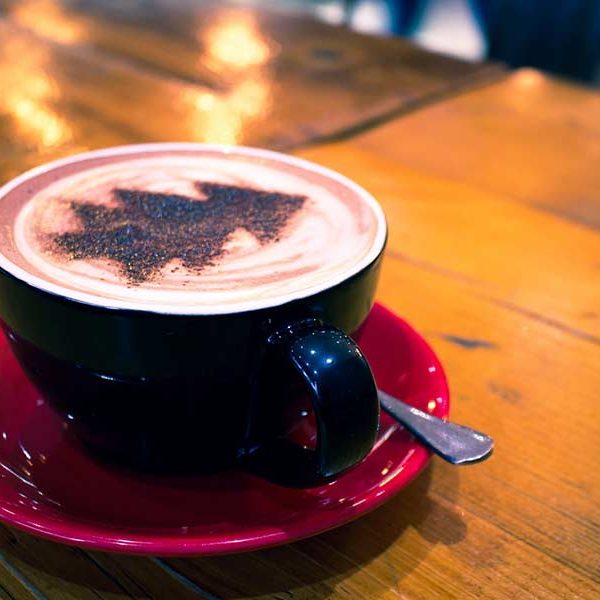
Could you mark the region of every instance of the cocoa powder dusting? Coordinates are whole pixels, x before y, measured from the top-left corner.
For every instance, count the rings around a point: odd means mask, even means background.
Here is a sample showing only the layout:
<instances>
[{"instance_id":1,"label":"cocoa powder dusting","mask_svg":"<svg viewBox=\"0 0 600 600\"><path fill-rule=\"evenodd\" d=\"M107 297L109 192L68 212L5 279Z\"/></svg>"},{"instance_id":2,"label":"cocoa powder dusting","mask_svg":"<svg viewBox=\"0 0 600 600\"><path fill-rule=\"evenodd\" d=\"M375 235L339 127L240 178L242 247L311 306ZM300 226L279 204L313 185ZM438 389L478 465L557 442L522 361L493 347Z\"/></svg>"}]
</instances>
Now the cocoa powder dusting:
<instances>
[{"instance_id":1,"label":"cocoa powder dusting","mask_svg":"<svg viewBox=\"0 0 600 600\"><path fill-rule=\"evenodd\" d=\"M179 259L184 267L197 272L208 266L215 265L225 252L224 246L236 229L244 228L263 244L275 241L292 216L300 210L307 198L301 196L214 183L196 183L197 188L207 199L200 200L185 196L123 189L112 190L118 206L112 207L77 201L72 201L71 206L81 225L80 231L55 234L52 238L54 250L71 259L109 259L116 262L129 284L136 285L155 277L164 266L174 259Z\"/></svg>"}]
</instances>

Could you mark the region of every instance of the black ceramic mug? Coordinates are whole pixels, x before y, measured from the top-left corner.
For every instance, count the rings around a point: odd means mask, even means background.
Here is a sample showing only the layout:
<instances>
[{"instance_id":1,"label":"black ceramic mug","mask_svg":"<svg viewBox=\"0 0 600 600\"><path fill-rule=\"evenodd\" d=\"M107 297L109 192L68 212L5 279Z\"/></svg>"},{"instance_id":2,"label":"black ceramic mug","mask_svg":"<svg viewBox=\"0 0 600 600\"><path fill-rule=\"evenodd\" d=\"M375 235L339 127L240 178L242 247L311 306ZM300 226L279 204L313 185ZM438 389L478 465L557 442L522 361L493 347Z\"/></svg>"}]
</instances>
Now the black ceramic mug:
<instances>
[{"instance_id":1,"label":"black ceramic mug","mask_svg":"<svg viewBox=\"0 0 600 600\"><path fill-rule=\"evenodd\" d=\"M375 444L380 410L371 369L350 335L359 328L372 307L386 235L385 219L377 203L362 189L340 175L306 161L267 151L191 144L151 144L89 152L31 170L0 189L0 221L5 233L0 235L0 319L12 349L31 381L64 419L73 435L94 453L121 466L161 474L193 473L244 464L277 480L303 484L334 476L360 462ZM262 169L286 172L279 185L293 191L293 177L309 177L315 189L326 189L341 202L357 201L372 217L375 229L366 251L350 267L320 276L319 282L300 290L277 292L278 274L263 278L268 284L249 301L194 306L145 301L156 292L157 275L139 284L146 271L131 275L131 266L109 260L111 272L130 273L121 293L137 295L135 300L102 296L86 288L66 286L58 269L68 269L83 259L56 255L58 234L54 236L52 250L30 262L19 253L29 225L24 220L25 205L41 213L56 205L74 211L79 176L86 173L85 190L99 190L99 183L109 170L127 161L163 160L204 160L208 157L248 165L249 178ZM151 208L169 225L169 212L198 207L183 196L142 190L137 179L136 191L145 194L136 206L147 217ZM256 187L227 186L233 202L277 202L275 179L267 194ZM270 251L288 234L266 241L265 226L274 220L273 216L247 226L261 239L248 242L257 252ZM189 273L196 286L205 272L220 272L218 259ZM312 421L316 435L297 440L298 423ZM159 168L145 170L150 188L163 185ZM282 231L311 225L302 215L302 209ZM306 275L285 277L291 288ZM280 268L289 270L294 263L287 257ZM303 206L318 206L308 195ZM241 252L227 249L224 260ZM51 188L68 180L71 188ZM181 287L181 298L192 293ZM52 256L45 271L44 256Z\"/></svg>"}]
</instances>

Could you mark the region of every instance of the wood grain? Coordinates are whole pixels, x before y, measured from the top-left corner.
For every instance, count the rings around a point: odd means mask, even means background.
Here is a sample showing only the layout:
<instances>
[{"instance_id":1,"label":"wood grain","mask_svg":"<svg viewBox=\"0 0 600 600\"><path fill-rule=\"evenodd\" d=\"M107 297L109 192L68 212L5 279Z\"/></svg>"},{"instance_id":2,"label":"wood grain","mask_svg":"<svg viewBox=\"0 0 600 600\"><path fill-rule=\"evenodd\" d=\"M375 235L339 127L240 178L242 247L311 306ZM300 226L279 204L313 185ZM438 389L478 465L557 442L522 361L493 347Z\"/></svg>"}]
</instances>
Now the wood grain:
<instances>
[{"instance_id":1,"label":"wood grain","mask_svg":"<svg viewBox=\"0 0 600 600\"><path fill-rule=\"evenodd\" d=\"M393 127L373 131L360 139L360 147L409 168L468 183L480 188L500 193L505 198L537 206L591 227L600 227L600 212L598 208L600 181L597 170L589 167L600 162L600 93L548 78L530 69L522 69L501 83L442 102L395 122Z\"/></svg>"},{"instance_id":2,"label":"wood grain","mask_svg":"<svg viewBox=\"0 0 600 600\"><path fill-rule=\"evenodd\" d=\"M434 57L398 41L372 39L310 22L236 8L227 10L185 1L0 2L5 14L0 23L0 180L53 157L85 149L135 141L184 139L243 142L286 148L343 134L340 142L304 148L299 154L345 173L376 194L388 216L391 234L378 298L413 323L440 354L451 382L454 418L491 433L498 443L491 461L460 470L436 460L413 484L382 508L340 529L289 546L238 556L191 559L148 559L84 552L0 528L0 598L63 600L93 598L317 599L596 598L600 593L599 427L596 408L600 377L600 207L599 138L600 108L597 94L525 70L485 87L440 101L440 96L491 76L492 69ZM233 23L254 41L253 60L268 56L245 70L216 67L206 33ZM418 105L422 108L356 136L367 124Z\"/></svg>"},{"instance_id":3,"label":"wood grain","mask_svg":"<svg viewBox=\"0 0 600 600\"><path fill-rule=\"evenodd\" d=\"M558 329L595 343L600 341L600 316L597 312L600 296L598 283L600 250L598 232L576 223L567 223L558 215L538 210L537 206L515 200L501 191L506 184L505 177L500 178L499 191L491 191L470 183L468 172L463 181L441 177L424 170L420 171L386 156L386 148L392 147L404 118L377 131L335 148L335 153L322 154L323 150L309 151L306 155L347 173L354 173L354 177L375 193L384 206L391 230L388 257L457 277L472 288L473 292L489 298L505 307L544 320ZM600 175L589 173L590 189L600 183ZM369 150L365 138L380 136L379 143ZM537 151L528 138L522 143L530 145L532 154ZM558 141L554 151L563 152ZM390 134L387 143L385 129ZM580 191L573 190L576 199ZM515 169L513 179L519 178Z\"/></svg>"},{"instance_id":4,"label":"wood grain","mask_svg":"<svg viewBox=\"0 0 600 600\"><path fill-rule=\"evenodd\" d=\"M502 71L497 65L471 64L428 53L403 41L371 38L302 18L293 18L247 9L183 1L124 2L27 0L14 1L0 0L5 19L0 25L0 81L10 84L0 107L0 153L12 154L24 144L44 161L49 153L67 154L83 147L98 147L119 141L184 140L248 144L284 148L339 133L364 123L420 104L445 93L498 77Z\"/></svg>"},{"instance_id":5,"label":"wood grain","mask_svg":"<svg viewBox=\"0 0 600 600\"><path fill-rule=\"evenodd\" d=\"M3 600L39 600L36 596L36 590L31 585L4 556L0 556L0 598Z\"/></svg>"},{"instance_id":6,"label":"wood grain","mask_svg":"<svg viewBox=\"0 0 600 600\"><path fill-rule=\"evenodd\" d=\"M193 582L223 598L482 598L595 598L598 593L599 510L597 500L600 488L596 458L600 455L600 428L595 417L600 371L598 320L600 237L596 231L505 194L506 179L502 178L496 190L454 177L446 177L408 167L381 148L393 148L404 119L399 119L362 137L303 151L301 155L346 173L373 192L386 209L391 233L379 297L422 330L442 358L451 379L454 418L489 432L497 439L498 449L490 462L461 471L435 460L431 472L382 509L342 529L287 547L243 556L170 561L171 565ZM553 146L555 164L570 150L557 142ZM503 94L504 82L485 90L492 96L494 87ZM533 153L536 144L527 138L522 141ZM585 172L596 182L591 161Z\"/></svg>"}]
</instances>

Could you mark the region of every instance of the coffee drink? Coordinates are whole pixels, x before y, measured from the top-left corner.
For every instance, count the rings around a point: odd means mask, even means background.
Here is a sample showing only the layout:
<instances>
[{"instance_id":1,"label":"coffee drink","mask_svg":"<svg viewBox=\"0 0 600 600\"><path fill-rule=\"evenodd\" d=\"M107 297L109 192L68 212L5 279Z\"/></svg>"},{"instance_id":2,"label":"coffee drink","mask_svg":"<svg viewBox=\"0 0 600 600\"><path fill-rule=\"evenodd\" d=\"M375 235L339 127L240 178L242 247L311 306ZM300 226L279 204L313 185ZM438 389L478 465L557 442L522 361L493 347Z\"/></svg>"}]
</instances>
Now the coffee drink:
<instances>
[{"instance_id":1,"label":"coffee drink","mask_svg":"<svg viewBox=\"0 0 600 600\"><path fill-rule=\"evenodd\" d=\"M164 144L112 149L58 162L18 179L5 188L0 198L0 267L35 286L71 299L101 306L177 314L210 314L259 309L310 296L359 272L379 255L385 240L385 222L380 208L364 191L345 179L305 162L266 152Z\"/></svg>"},{"instance_id":2,"label":"coffee drink","mask_svg":"<svg viewBox=\"0 0 600 600\"><path fill-rule=\"evenodd\" d=\"M381 208L369 194L342 176L306 161L263 150L188 144L151 144L113 148L78 155L34 169L0 188L0 326L22 368L43 397L65 420L66 432L96 455L117 465L160 474L195 473L238 466L296 486L334 476L362 460L375 443L380 405L371 368L350 335L358 330L372 307L386 239L386 226ZM310 431L304 424L313 422L316 442L312 446L288 436L290 431Z\"/></svg>"}]
</instances>

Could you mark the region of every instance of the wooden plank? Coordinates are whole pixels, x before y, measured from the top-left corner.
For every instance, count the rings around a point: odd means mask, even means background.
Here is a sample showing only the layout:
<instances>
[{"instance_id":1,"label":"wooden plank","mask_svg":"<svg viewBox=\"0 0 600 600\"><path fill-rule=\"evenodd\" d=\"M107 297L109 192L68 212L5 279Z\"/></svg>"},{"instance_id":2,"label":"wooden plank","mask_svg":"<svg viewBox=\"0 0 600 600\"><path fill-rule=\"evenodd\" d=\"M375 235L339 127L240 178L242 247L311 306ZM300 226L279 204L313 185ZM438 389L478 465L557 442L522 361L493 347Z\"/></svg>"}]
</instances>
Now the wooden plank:
<instances>
[{"instance_id":1,"label":"wooden plank","mask_svg":"<svg viewBox=\"0 0 600 600\"><path fill-rule=\"evenodd\" d=\"M413 204L438 205L438 217L447 214L446 204L456 195L470 205L459 212L466 228L482 221L480 212L468 209L480 204L495 218L531 221L530 229L541 228L559 236L566 251L572 251L583 234L583 255L598 234L527 207L497 200L497 195L449 181L447 195L438 196L440 180L422 175L409 176L398 171L392 181L389 162L357 152L351 163L346 143L305 152L306 156L353 174L362 183L368 184L385 205L393 232L403 218L414 236L394 234L384 270L380 297L423 331L439 353L450 375L455 400L454 417L491 432L499 443L492 461L465 471L437 463L429 474L379 511L340 530L292 546L244 556L168 561L170 566L203 589L222 598L309 598L412 598L519 597L528 598L595 597L598 541L597 474L594 463L600 437L595 412L595 392L600 384L599 358L594 339L501 304L502 291L485 289L472 274L461 272L460 252L456 264L437 264L422 256L423 239L442 218L424 218L422 211L409 208ZM141 585L150 578L154 567L141 561L132 577ZM541 274L539 279L525 279L524 287L544 287L552 274ZM493 241L503 248L503 236L515 236L510 227ZM394 211L400 197L405 208L400 216ZM517 259L506 252L505 261L509 264ZM568 400L569 418L564 419Z\"/></svg>"},{"instance_id":2,"label":"wooden plank","mask_svg":"<svg viewBox=\"0 0 600 600\"><path fill-rule=\"evenodd\" d=\"M384 268L379 298L411 321L435 347L448 371L454 396L453 417L493 434L499 446L490 462L462 471L436 461L431 471L385 507L344 528L291 546L242 556L166 561L175 571L201 589L220 598L437 598L506 598L594 598L599 590L594 581L598 572L598 476L595 464L600 438L595 406L600 377L597 331L575 317L594 310L593 257L598 255L598 233L478 186L426 174L364 149L360 139L304 151L302 155L345 172L373 191L387 210L391 232L388 256ZM155 564L141 560L132 568L119 557L109 559L117 564L104 567L122 583L124 571L138 587L158 576ZM554 286L554 278L570 280L569 290ZM516 264L522 273L513 273Z\"/></svg>"},{"instance_id":3,"label":"wooden plank","mask_svg":"<svg viewBox=\"0 0 600 600\"><path fill-rule=\"evenodd\" d=\"M453 389L453 417L493 434L499 444L494 457L485 464L461 471L435 460L432 468L389 504L351 525L290 546L240 556L156 561L83 552L0 529L0 596L23 598L219 598L309 599L392 598L597 598L600 484L595 459L600 453L596 398L600 383L598 262L600 237L594 227L598 213L598 96L523 70L507 81L448 100L341 143L305 150L302 155L340 170L370 189L385 206L391 233L379 298L414 324L433 345L445 365ZM0 21L0 178L8 178L27 166L73 151L131 141L182 139L242 142L284 147L333 135L464 86L482 71L413 50L403 43L373 40L321 25L236 9L208 8L179 0L173 4L134 2L3 2L6 17ZM207 32L216 24L217 41L232 23L249 39L255 57L269 56L244 70L216 67Z\"/></svg>"},{"instance_id":4,"label":"wooden plank","mask_svg":"<svg viewBox=\"0 0 600 600\"><path fill-rule=\"evenodd\" d=\"M26 580L22 574L17 571L13 565L2 556L0 556L0 598L3 600L45 600L40 592Z\"/></svg>"},{"instance_id":5,"label":"wooden plank","mask_svg":"<svg viewBox=\"0 0 600 600\"><path fill-rule=\"evenodd\" d=\"M449 372L453 390L455 418L490 432L498 441L497 453L488 463L462 471L436 461L431 472L383 508L353 524L288 548L240 557L170 561L189 578L223 598L253 597L281 598L291 591L294 598L387 598L399 593L410 599L439 597L534 598L595 597L599 589L593 582L598 570L598 481L594 466L599 447L600 432L593 420L595 391L600 383L600 362L587 342L472 295L467 283L399 261L387 260L380 297L391 305L410 280L412 293L401 301L403 314L427 332ZM443 339L447 331L464 339L489 340L493 348L470 350ZM565 389L575 409L564 420ZM437 298L436 292L444 292L445 302L424 302L424 298ZM526 370L515 368L526 356L530 364ZM560 436L561 443L553 443L551 435ZM554 352L555 341L562 351Z\"/></svg>"},{"instance_id":6,"label":"wooden plank","mask_svg":"<svg viewBox=\"0 0 600 600\"><path fill-rule=\"evenodd\" d=\"M600 173L592 165L600 163L600 94L595 90L578 87L552 79L530 69L523 69L501 82L432 106L362 136L357 143L361 148L408 168L472 184L481 188L502 193L506 198L540 207L591 227L600 227Z\"/></svg>"},{"instance_id":7,"label":"wooden plank","mask_svg":"<svg viewBox=\"0 0 600 600\"><path fill-rule=\"evenodd\" d=\"M600 427L595 416L600 373L597 331L575 317L593 311L597 297L594 257L600 256L600 237L595 231L506 198L500 193L409 169L365 149L360 139L302 151L302 155L351 175L377 195L388 215L391 233L379 298L409 319L434 345L449 373L454 398L453 417L493 434L499 443L494 457L487 463L463 471L437 462L431 473L385 507L347 527L292 546L243 556L168 561L174 568L199 585L223 598L386 598L479 597L560 598L571 597L594 598L598 593L599 512L597 501L600 484L595 464L600 453ZM570 281L569 289L554 286L554 278Z\"/></svg>"},{"instance_id":8,"label":"wooden plank","mask_svg":"<svg viewBox=\"0 0 600 600\"><path fill-rule=\"evenodd\" d=\"M53 543L0 526L0 550L7 564L12 566L39 594L41 598L52 600L81 600L102 598L108 600L119 600L149 597L143 595L143 588L137 584L120 580L102 569L81 550Z\"/></svg>"},{"instance_id":9,"label":"wooden plank","mask_svg":"<svg viewBox=\"0 0 600 600\"><path fill-rule=\"evenodd\" d=\"M9 122L14 129L8 132L17 149L51 151L70 146L86 146L112 144L122 141L136 141L177 139L180 132L187 130L186 140L194 137L194 110L189 103L192 91L187 85L171 81L166 82L154 75L138 71L127 64L111 59L100 62L96 60L93 53L83 48L77 51L45 40L5 20L0 22L0 78L7 90L0 102L5 122Z\"/></svg>"},{"instance_id":10,"label":"wooden plank","mask_svg":"<svg viewBox=\"0 0 600 600\"><path fill-rule=\"evenodd\" d=\"M85 552L89 557L104 570L117 580L131 586L136 586L141 590L143 598L188 600L219 600L198 585L188 583L175 575L166 568L161 560L134 556L126 556L95 552Z\"/></svg>"},{"instance_id":11,"label":"wooden plank","mask_svg":"<svg viewBox=\"0 0 600 600\"><path fill-rule=\"evenodd\" d=\"M386 128L390 136L385 143L382 130L381 145L372 150L365 148L364 137L372 137L370 133L344 145L307 151L303 155L348 174L375 194L384 207L391 231L388 254L400 260L454 275L469 283L475 293L491 298L508 308L528 313L582 338L597 342L600 337L600 290L597 283L600 242L597 232L575 223L566 223L559 215L547 214L523 203L511 201L507 194L416 170L388 156L384 148L393 147L402 118ZM594 161L588 161L587 170L592 173ZM507 185L502 178L499 187ZM600 206L599 196L594 200Z\"/></svg>"},{"instance_id":12,"label":"wooden plank","mask_svg":"<svg viewBox=\"0 0 600 600\"><path fill-rule=\"evenodd\" d=\"M214 600L207 595L199 596L199 589L191 590L150 559L138 557L116 556L105 553L94 553L50 542L0 526L0 596L20 600L83 600L87 598L103 598L113 600L137 599L142 600L169 598L185 600L199 599Z\"/></svg>"},{"instance_id":13,"label":"wooden plank","mask_svg":"<svg viewBox=\"0 0 600 600\"><path fill-rule=\"evenodd\" d=\"M467 63L423 51L404 41L368 37L313 21L218 4L179 2L64 2L1 0L6 22L0 34L0 44L11 57L0 56L0 64L15 71L29 70L45 76L53 85L52 103L58 107L66 129L76 106L126 133L130 140L189 140L248 144L285 148L353 128L358 125L412 107L437 96L499 76L502 71L497 65ZM75 128L70 137L78 144L90 142ZM19 39L22 46L33 46L29 51L14 51ZM50 98L42 97L46 108ZM62 132L54 126L56 137ZM15 116L14 106L8 114Z\"/></svg>"},{"instance_id":14,"label":"wooden plank","mask_svg":"<svg viewBox=\"0 0 600 600\"><path fill-rule=\"evenodd\" d=\"M0 96L0 181L5 181L36 165L58 157L92 148L121 144L135 139L126 127L107 116L101 120L86 101L86 94L94 98L103 81L102 69L97 70L89 60L62 54L60 46L53 45L25 30L0 19L0 80L3 92ZM114 80L108 77L107 85Z\"/></svg>"}]
</instances>

